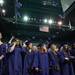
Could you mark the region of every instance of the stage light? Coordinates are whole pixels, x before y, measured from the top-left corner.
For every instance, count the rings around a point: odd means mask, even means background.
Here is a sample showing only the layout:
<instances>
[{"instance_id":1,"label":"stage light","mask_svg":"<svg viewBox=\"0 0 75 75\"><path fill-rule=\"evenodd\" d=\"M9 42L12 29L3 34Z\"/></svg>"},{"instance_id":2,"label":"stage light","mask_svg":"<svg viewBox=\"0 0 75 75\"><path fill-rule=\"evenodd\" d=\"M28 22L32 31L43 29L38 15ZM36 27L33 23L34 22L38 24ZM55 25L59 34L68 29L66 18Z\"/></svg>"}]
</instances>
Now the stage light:
<instances>
[{"instance_id":1,"label":"stage light","mask_svg":"<svg viewBox=\"0 0 75 75\"><path fill-rule=\"evenodd\" d=\"M51 19L49 19L48 23L51 24L53 24L53 20Z\"/></svg>"},{"instance_id":2,"label":"stage light","mask_svg":"<svg viewBox=\"0 0 75 75\"><path fill-rule=\"evenodd\" d=\"M0 5L2 6L4 4L4 0L0 0Z\"/></svg>"},{"instance_id":3,"label":"stage light","mask_svg":"<svg viewBox=\"0 0 75 75\"><path fill-rule=\"evenodd\" d=\"M46 19L44 19L43 22L46 23L49 21Z\"/></svg>"},{"instance_id":4,"label":"stage light","mask_svg":"<svg viewBox=\"0 0 75 75\"><path fill-rule=\"evenodd\" d=\"M6 12L6 10L4 9L2 9L2 13L5 14Z\"/></svg>"},{"instance_id":5,"label":"stage light","mask_svg":"<svg viewBox=\"0 0 75 75\"><path fill-rule=\"evenodd\" d=\"M64 23L62 21L58 21L58 25L60 26Z\"/></svg>"},{"instance_id":6,"label":"stage light","mask_svg":"<svg viewBox=\"0 0 75 75\"><path fill-rule=\"evenodd\" d=\"M24 16L23 20L26 22L30 19L29 18L28 16Z\"/></svg>"}]
</instances>

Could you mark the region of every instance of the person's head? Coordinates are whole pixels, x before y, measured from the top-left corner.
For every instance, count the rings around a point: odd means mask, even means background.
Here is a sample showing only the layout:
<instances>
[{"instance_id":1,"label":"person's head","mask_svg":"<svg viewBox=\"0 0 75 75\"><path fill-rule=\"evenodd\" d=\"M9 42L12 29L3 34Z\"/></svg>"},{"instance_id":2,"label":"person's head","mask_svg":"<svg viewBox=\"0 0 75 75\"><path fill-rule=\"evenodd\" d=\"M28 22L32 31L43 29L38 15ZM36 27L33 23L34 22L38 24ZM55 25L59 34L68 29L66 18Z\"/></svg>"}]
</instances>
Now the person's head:
<instances>
[{"instance_id":1,"label":"person's head","mask_svg":"<svg viewBox=\"0 0 75 75\"><path fill-rule=\"evenodd\" d=\"M22 45L22 41L17 38L18 39L15 39L16 44L17 46L21 46Z\"/></svg>"},{"instance_id":2,"label":"person's head","mask_svg":"<svg viewBox=\"0 0 75 75\"><path fill-rule=\"evenodd\" d=\"M38 45L39 52L40 51L45 51L46 53L47 49L46 44L42 43Z\"/></svg>"},{"instance_id":3,"label":"person's head","mask_svg":"<svg viewBox=\"0 0 75 75\"><path fill-rule=\"evenodd\" d=\"M37 49L38 51L37 46L33 46L32 49L33 51L37 51Z\"/></svg>"},{"instance_id":4,"label":"person's head","mask_svg":"<svg viewBox=\"0 0 75 75\"><path fill-rule=\"evenodd\" d=\"M58 49L56 44L51 44L51 50L54 52L56 52L60 49Z\"/></svg>"},{"instance_id":5,"label":"person's head","mask_svg":"<svg viewBox=\"0 0 75 75\"><path fill-rule=\"evenodd\" d=\"M69 49L69 45L68 44L64 44L63 49L63 50L68 51Z\"/></svg>"},{"instance_id":6,"label":"person's head","mask_svg":"<svg viewBox=\"0 0 75 75\"><path fill-rule=\"evenodd\" d=\"M0 41L2 38L2 33L0 31Z\"/></svg>"},{"instance_id":7,"label":"person's head","mask_svg":"<svg viewBox=\"0 0 75 75\"><path fill-rule=\"evenodd\" d=\"M68 44L64 44L63 48L64 46L64 49L68 49Z\"/></svg>"},{"instance_id":8,"label":"person's head","mask_svg":"<svg viewBox=\"0 0 75 75\"><path fill-rule=\"evenodd\" d=\"M25 43L27 48L32 49L32 45L33 46L31 41L28 41Z\"/></svg>"},{"instance_id":9,"label":"person's head","mask_svg":"<svg viewBox=\"0 0 75 75\"><path fill-rule=\"evenodd\" d=\"M47 47L46 44L42 44L44 45L42 47L44 51L47 51Z\"/></svg>"}]
</instances>

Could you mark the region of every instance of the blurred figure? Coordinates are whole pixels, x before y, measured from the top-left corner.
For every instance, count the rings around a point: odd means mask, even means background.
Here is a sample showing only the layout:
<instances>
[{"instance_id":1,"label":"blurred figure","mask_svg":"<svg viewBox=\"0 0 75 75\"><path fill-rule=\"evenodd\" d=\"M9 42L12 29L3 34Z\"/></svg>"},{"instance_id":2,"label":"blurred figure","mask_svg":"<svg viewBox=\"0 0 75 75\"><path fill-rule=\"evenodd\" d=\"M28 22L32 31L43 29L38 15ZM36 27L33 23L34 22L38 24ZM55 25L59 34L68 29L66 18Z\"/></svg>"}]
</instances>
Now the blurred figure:
<instances>
[{"instance_id":1,"label":"blurred figure","mask_svg":"<svg viewBox=\"0 0 75 75\"><path fill-rule=\"evenodd\" d=\"M63 48L62 49L59 53L60 62L61 70L61 75L74 75L74 73L71 60L72 59L70 54L69 45L68 44L64 44Z\"/></svg>"},{"instance_id":2,"label":"blurred figure","mask_svg":"<svg viewBox=\"0 0 75 75\"><path fill-rule=\"evenodd\" d=\"M49 75L49 62L48 62L48 51L47 51L47 48L45 44L40 44L38 45L39 51L38 51L38 57L35 59L36 61L35 61L36 63L38 62L38 65L37 68L39 70L39 75ZM36 59L37 59L37 60ZM36 61L37 61L37 62Z\"/></svg>"},{"instance_id":3,"label":"blurred figure","mask_svg":"<svg viewBox=\"0 0 75 75\"><path fill-rule=\"evenodd\" d=\"M73 63L74 72L75 74L75 43L73 43L71 51L71 55L74 56L74 59L72 63Z\"/></svg>"},{"instance_id":4,"label":"blurred figure","mask_svg":"<svg viewBox=\"0 0 75 75\"><path fill-rule=\"evenodd\" d=\"M74 42L72 46L71 53L74 57L75 55L75 44Z\"/></svg>"},{"instance_id":5,"label":"blurred figure","mask_svg":"<svg viewBox=\"0 0 75 75\"><path fill-rule=\"evenodd\" d=\"M32 74L30 75L39 75L40 73L38 66L38 50L39 46L37 47L38 46L33 46L32 50L34 53L34 57L32 65Z\"/></svg>"},{"instance_id":6,"label":"blurred figure","mask_svg":"<svg viewBox=\"0 0 75 75\"><path fill-rule=\"evenodd\" d=\"M9 75L22 75L22 59L21 55L22 49L21 44L19 39L15 39L14 43L13 41L12 43L13 43L9 50L9 56L8 61L9 63L8 62L9 68Z\"/></svg>"},{"instance_id":7,"label":"blurred figure","mask_svg":"<svg viewBox=\"0 0 75 75\"><path fill-rule=\"evenodd\" d=\"M57 48L56 44L52 43L54 44L51 44L51 49L48 55L49 55L49 65L50 71L49 69L50 75L60 75L60 70L59 59L58 54L57 54L59 49Z\"/></svg>"},{"instance_id":8,"label":"blurred figure","mask_svg":"<svg viewBox=\"0 0 75 75\"><path fill-rule=\"evenodd\" d=\"M32 50L32 46L33 48L32 43L31 41L28 41L24 44L26 44L26 47L24 49L25 56L24 57L24 62L23 75L31 75L32 73L32 66L34 58L34 52Z\"/></svg>"},{"instance_id":9,"label":"blurred figure","mask_svg":"<svg viewBox=\"0 0 75 75\"><path fill-rule=\"evenodd\" d=\"M32 49L33 51L37 51L38 50L37 46L33 46Z\"/></svg>"},{"instance_id":10,"label":"blurred figure","mask_svg":"<svg viewBox=\"0 0 75 75\"><path fill-rule=\"evenodd\" d=\"M0 75L5 75L6 73L5 66L6 68L5 64L6 66L6 44L2 42L2 33L0 31Z\"/></svg>"}]
</instances>

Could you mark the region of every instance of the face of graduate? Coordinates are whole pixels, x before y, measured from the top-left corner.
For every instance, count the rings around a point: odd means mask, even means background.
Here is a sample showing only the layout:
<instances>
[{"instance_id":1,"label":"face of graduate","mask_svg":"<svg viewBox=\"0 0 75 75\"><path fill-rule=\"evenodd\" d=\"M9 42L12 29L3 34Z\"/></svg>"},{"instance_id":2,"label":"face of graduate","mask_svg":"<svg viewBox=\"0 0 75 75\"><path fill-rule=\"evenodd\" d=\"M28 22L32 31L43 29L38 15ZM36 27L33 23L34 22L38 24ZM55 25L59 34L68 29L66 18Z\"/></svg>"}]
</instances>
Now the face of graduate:
<instances>
[{"instance_id":1,"label":"face of graduate","mask_svg":"<svg viewBox=\"0 0 75 75\"><path fill-rule=\"evenodd\" d=\"M51 46L51 50L54 51L58 51L58 50L55 44L52 44Z\"/></svg>"},{"instance_id":2,"label":"face of graduate","mask_svg":"<svg viewBox=\"0 0 75 75\"><path fill-rule=\"evenodd\" d=\"M20 40L18 39L16 39L16 45L20 45Z\"/></svg>"},{"instance_id":3,"label":"face of graduate","mask_svg":"<svg viewBox=\"0 0 75 75\"><path fill-rule=\"evenodd\" d=\"M67 52L68 48L68 45L66 44L65 43L64 48Z\"/></svg>"},{"instance_id":4,"label":"face of graduate","mask_svg":"<svg viewBox=\"0 0 75 75\"><path fill-rule=\"evenodd\" d=\"M2 38L2 33L0 33L0 41Z\"/></svg>"},{"instance_id":5,"label":"face of graduate","mask_svg":"<svg viewBox=\"0 0 75 75\"><path fill-rule=\"evenodd\" d=\"M38 50L36 46L33 46L32 49L33 51L37 51Z\"/></svg>"},{"instance_id":6,"label":"face of graduate","mask_svg":"<svg viewBox=\"0 0 75 75\"><path fill-rule=\"evenodd\" d=\"M28 46L31 50L32 48L32 44L31 42Z\"/></svg>"},{"instance_id":7,"label":"face of graduate","mask_svg":"<svg viewBox=\"0 0 75 75\"><path fill-rule=\"evenodd\" d=\"M45 44L39 48L40 51L47 52L47 48Z\"/></svg>"},{"instance_id":8,"label":"face of graduate","mask_svg":"<svg viewBox=\"0 0 75 75\"><path fill-rule=\"evenodd\" d=\"M46 52L47 48L45 44L44 43L43 48Z\"/></svg>"}]
</instances>

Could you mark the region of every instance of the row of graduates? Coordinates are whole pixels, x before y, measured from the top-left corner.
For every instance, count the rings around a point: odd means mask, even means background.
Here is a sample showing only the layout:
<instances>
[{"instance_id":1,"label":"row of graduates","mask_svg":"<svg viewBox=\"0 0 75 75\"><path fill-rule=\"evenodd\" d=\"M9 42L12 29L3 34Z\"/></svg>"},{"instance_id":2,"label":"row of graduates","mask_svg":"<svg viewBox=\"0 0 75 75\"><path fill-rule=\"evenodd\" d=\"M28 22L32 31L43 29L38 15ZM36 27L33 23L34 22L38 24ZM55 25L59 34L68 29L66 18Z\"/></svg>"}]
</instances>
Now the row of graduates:
<instances>
[{"instance_id":1,"label":"row of graduates","mask_svg":"<svg viewBox=\"0 0 75 75\"><path fill-rule=\"evenodd\" d=\"M73 55L72 57L69 50L68 49L68 45L67 47L66 43L60 51L55 43L54 45L54 43L49 46L49 48L47 48L47 45L43 43L38 45L37 47L33 46L31 42L30 41L26 41L24 45L20 45L20 40L18 39L15 40L11 43L3 43L1 40L2 38L2 34L0 33L0 75L74 75L74 71L73 69L72 62L73 62L75 58Z\"/></svg>"}]
</instances>

